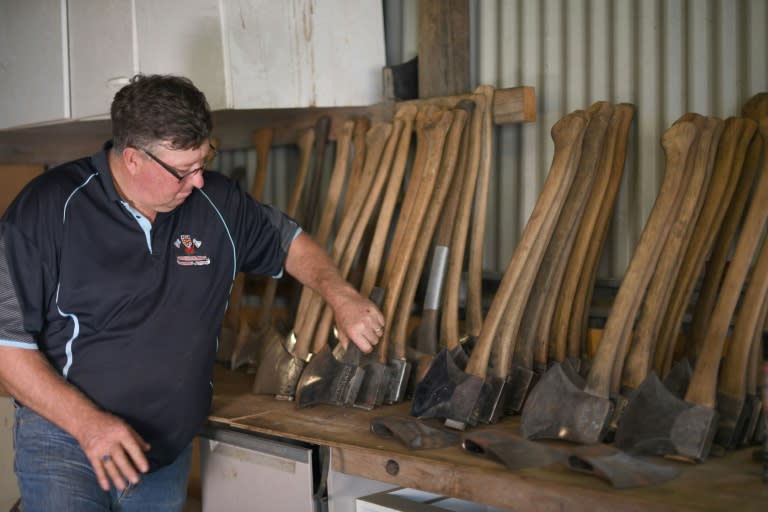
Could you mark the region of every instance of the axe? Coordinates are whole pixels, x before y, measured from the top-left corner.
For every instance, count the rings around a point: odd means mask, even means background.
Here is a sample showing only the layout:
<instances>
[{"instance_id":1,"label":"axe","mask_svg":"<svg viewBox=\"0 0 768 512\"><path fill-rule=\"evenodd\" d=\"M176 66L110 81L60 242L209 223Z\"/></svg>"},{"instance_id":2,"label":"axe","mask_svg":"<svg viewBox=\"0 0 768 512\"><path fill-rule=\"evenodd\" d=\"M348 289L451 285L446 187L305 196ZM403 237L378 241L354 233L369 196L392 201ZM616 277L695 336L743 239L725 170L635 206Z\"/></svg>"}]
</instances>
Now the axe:
<instances>
[{"instance_id":1,"label":"axe","mask_svg":"<svg viewBox=\"0 0 768 512\"><path fill-rule=\"evenodd\" d=\"M507 414L519 414L529 390L539 379L534 367L534 347L548 347L548 341L539 336L546 336L557 298L564 273L596 174L599 157L604 144L604 138L614 107L606 102L597 102L587 111L589 123L584 136L583 146L575 177L536 276L519 328L519 334L512 357L512 365L507 380L510 390L510 396L507 402ZM502 340L515 334L502 328Z\"/></svg>"},{"instance_id":2,"label":"axe","mask_svg":"<svg viewBox=\"0 0 768 512\"><path fill-rule=\"evenodd\" d=\"M398 302L408 268L411 264L416 242L421 230L425 215L434 192L446 137L453 120L453 112L432 106L428 106L421 109L416 119L417 145L413 171L403 203L403 207L394 232L391 248L391 256L386 263L382 280L382 286L387 292L384 300L383 313L387 321L382 338L372 358L367 358L364 364L366 374L355 406L370 409L383 403L390 385L397 386L396 381L404 384L405 376L409 370L405 360L404 347L402 357L403 365L397 369L397 377L393 366L389 366L389 347L393 342L393 330Z\"/></svg>"},{"instance_id":3,"label":"axe","mask_svg":"<svg viewBox=\"0 0 768 512\"><path fill-rule=\"evenodd\" d=\"M231 359L233 350L241 323L241 301L245 286L246 278L244 272L238 272L232 285L230 296L222 325L219 342L221 354L217 357L225 356L224 359ZM251 196L259 201L263 200L265 184L268 171L268 159L274 131L270 128L263 128L256 131L253 136L253 141L257 155L257 169L250 191Z\"/></svg>"},{"instance_id":4,"label":"axe","mask_svg":"<svg viewBox=\"0 0 768 512\"><path fill-rule=\"evenodd\" d=\"M610 425L611 433L615 431L627 402L627 396L646 378L652 367L652 361L662 317L669 306L672 291L671 286L680 270L680 266L685 249L689 243L709 185L716 150L723 127L723 122L717 118L700 116L696 114L687 114L680 119L692 121L699 129L699 135L694 147L692 156L688 157L686 174L689 178L678 212L665 243L651 280L649 284L639 318L635 324L632 334L631 347L624 363L623 373L619 374L614 366L613 379L621 379L621 394L616 396L616 412Z\"/></svg>"},{"instance_id":5,"label":"axe","mask_svg":"<svg viewBox=\"0 0 768 512\"><path fill-rule=\"evenodd\" d=\"M721 368L718 383L716 404L719 417L715 443L726 448L734 448L740 443L742 438L747 437L744 432L754 412L754 403L747 400L747 376L753 366L751 359L756 352L753 348L762 332L768 301L768 243L763 242L762 248L752 271L738 311L727 351L721 362ZM754 386L750 391L750 396L754 390Z\"/></svg>"},{"instance_id":6,"label":"axe","mask_svg":"<svg viewBox=\"0 0 768 512\"><path fill-rule=\"evenodd\" d=\"M696 128L691 122L677 122L662 135L662 142L667 158L665 179L617 293L599 345L583 389L571 379L562 364L556 364L547 371L529 395L523 410L521 421L521 433L528 439L559 438L587 444L603 441L613 410L613 404L610 398L614 365L622 366L631 330L645 291L670 229L671 221L676 216L684 187L686 162L690 148L696 138Z\"/></svg>"},{"instance_id":7,"label":"axe","mask_svg":"<svg viewBox=\"0 0 768 512\"><path fill-rule=\"evenodd\" d=\"M702 341L706 336L708 323L710 319L727 264L730 252L756 179L757 172L761 165L764 143L759 135L753 138L748 150L737 186L708 261L698 297L694 307L686 351L686 356L691 363L696 360ZM749 99L742 108L742 117L749 118L759 124L768 114L768 93L761 93Z\"/></svg>"},{"instance_id":8,"label":"axe","mask_svg":"<svg viewBox=\"0 0 768 512\"><path fill-rule=\"evenodd\" d=\"M336 358L326 343L321 344L326 348L318 347L316 341L315 363L310 362L299 383L297 391L297 404L301 407L322 403L333 403L353 406L362 382L364 371L360 366L360 355L352 352L348 355L344 352ZM412 137L413 125L417 110L414 105L404 104L399 107L394 117L395 126L402 124L401 134L397 143L394 160L377 218L376 226L367 258L361 286L361 294L383 301L383 290L373 288L377 278L396 201L399 194L405 172ZM338 345L339 352L344 348ZM334 375L344 376L339 379ZM323 342L328 340L323 336ZM339 371L333 371L334 366Z\"/></svg>"},{"instance_id":9,"label":"axe","mask_svg":"<svg viewBox=\"0 0 768 512\"><path fill-rule=\"evenodd\" d=\"M698 358L684 400L678 399L661 386L655 374L651 374L632 395L616 434L616 444L621 448L668 454L697 462L706 461L717 429L716 397L717 377L726 336L750 265L756 253L768 218L768 159L766 159L751 201L729 266ZM768 135L768 116L759 125L760 134L764 141Z\"/></svg>"},{"instance_id":10,"label":"axe","mask_svg":"<svg viewBox=\"0 0 768 512\"><path fill-rule=\"evenodd\" d=\"M310 289L302 290L295 317L294 328L286 337L271 326L262 337L261 359L257 368L252 390L255 394L264 394L281 395L286 386L282 385L283 379L292 382L296 373L300 374L306 361L300 357L293 357L296 346L296 334L306 316L306 310L310 297ZM317 232L314 237L321 246L325 246L331 230L333 219L346 178L351 140L354 128L354 122L348 121L343 124L342 131L337 143L335 162L327 191L327 195ZM310 350L300 347L303 356L307 356ZM284 396L291 396L289 389ZM323 168L315 166L315 172Z\"/></svg>"},{"instance_id":11,"label":"axe","mask_svg":"<svg viewBox=\"0 0 768 512\"><path fill-rule=\"evenodd\" d=\"M601 155L598 171L567 266L557 302L550 332L548 350L553 361L562 362L567 357L573 362L579 362L587 330L587 320L599 259L613 213L624 171L628 136L635 110L633 105L626 103L615 105L608 130L610 135ZM541 369L547 368L545 351L542 346L536 353Z\"/></svg>"},{"instance_id":12,"label":"axe","mask_svg":"<svg viewBox=\"0 0 768 512\"><path fill-rule=\"evenodd\" d=\"M235 344L232 351L231 364L233 370L245 364L258 365L260 350L262 346L263 337L268 333L271 327L272 315L272 309L277 291L279 280L270 278L265 286L261 302L259 316L256 326L252 327L246 319L242 319ZM297 212L308 171L310 158L315 135L311 127L302 134L297 142L299 150L299 165L292 192L285 211L287 215L294 217Z\"/></svg>"},{"instance_id":13,"label":"axe","mask_svg":"<svg viewBox=\"0 0 768 512\"><path fill-rule=\"evenodd\" d=\"M482 134L480 138L479 166L475 191L473 214L473 228L470 233L470 243L466 281L467 291L465 311L466 332L470 336L476 338L479 334L483 320L482 292L483 253L485 238L487 212L488 192L490 186L493 148L493 108L487 108L483 110L482 121ZM489 85L480 85L473 92L478 95L483 95L486 100L486 105L493 105L495 89Z\"/></svg>"},{"instance_id":14,"label":"axe","mask_svg":"<svg viewBox=\"0 0 768 512\"><path fill-rule=\"evenodd\" d=\"M444 417L448 427L462 429L468 424L474 424L481 418L491 422L501 411L499 400L502 396L504 379L500 377L502 370L496 369L499 373L486 379L486 373L493 342L502 317L518 284L517 297L522 301L526 300L536 272L575 173L587 119L584 111L578 111L564 117L553 126L552 135L555 145L553 161L543 189L505 273L480 332L480 336L467 364L466 373L456 367L446 350L441 351L432 362L427 373L416 389L412 403L411 414L418 417ZM525 267L530 259L530 268ZM518 318L523 311L517 311Z\"/></svg>"},{"instance_id":15,"label":"axe","mask_svg":"<svg viewBox=\"0 0 768 512\"><path fill-rule=\"evenodd\" d=\"M763 418L763 410L762 387L760 380L761 374L761 366L763 362L761 355L763 334L768 331L764 325L755 332L752 344L752 349L749 358L748 370L746 384L747 385L745 401L746 401L747 415L746 425L742 432L741 436L737 439L738 447L747 446L751 444L760 444L761 439L756 436L761 426L760 424ZM768 300L763 305L762 317L768 322Z\"/></svg>"},{"instance_id":16,"label":"axe","mask_svg":"<svg viewBox=\"0 0 768 512\"><path fill-rule=\"evenodd\" d=\"M452 186L460 145L466 122L473 106L470 100L462 100L453 111L453 119L443 149L440 166L433 190L429 207L425 214L404 279L399 300L393 321L392 336L389 364L391 370L390 379L383 402L390 404L402 401L411 375L412 362L407 356L408 325L411 315L411 311L431 241L448 195Z\"/></svg>"},{"instance_id":17,"label":"axe","mask_svg":"<svg viewBox=\"0 0 768 512\"><path fill-rule=\"evenodd\" d=\"M727 207L731 200L740 174L746 150L756 128L756 123L745 118L730 117L725 122L723 131L717 149L717 154L710 183L702 207L673 285L670 304L665 313L658 333L657 348L654 354L653 368L658 375L666 376L668 372L667 367L671 362L681 329L684 315L693 294L696 283L703 270L706 257L712 250L715 238L724 218Z\"/></svg>"},{"instance_id":18,"label":"axe","mask_svg":"<svg viewBox=\"0 0 768 512\"><path fill-rule=\"evenodd\" d=\"M396 146L403 128L402 120L397 119L392 123L374 123L366 136L365 164L350 199L349 208L341 223L332 251L332 258L337 262L341 275L346 278L350 271L366 229L376 207L388 177ZM307 365L296 383L297 404L301 407L318 403L334 403L338 405L352 405L364 377L360 362L361 355L354 344L349 346L342 362L337 361L327 346L328 329L322 326L323 321L319 318L320 327L312 331L305 327L307 340L314 336L314 347L319 347L316 355ZM332 310L318 300L308 310L310 315L315 314L332 319Z\"/></svg>"}]
</instances>

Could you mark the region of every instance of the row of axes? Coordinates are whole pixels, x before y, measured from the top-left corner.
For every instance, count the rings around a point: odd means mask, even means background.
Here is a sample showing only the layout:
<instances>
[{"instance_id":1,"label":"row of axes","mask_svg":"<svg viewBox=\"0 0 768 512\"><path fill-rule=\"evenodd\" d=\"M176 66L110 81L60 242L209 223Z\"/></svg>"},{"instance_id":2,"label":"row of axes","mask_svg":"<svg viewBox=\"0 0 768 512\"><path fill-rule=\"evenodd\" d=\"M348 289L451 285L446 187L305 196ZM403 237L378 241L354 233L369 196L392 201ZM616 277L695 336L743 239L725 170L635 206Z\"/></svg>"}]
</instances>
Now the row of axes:
<instances>
[{"instance_id":1,"label":"row of axes","mask_svg":"<svg viewBox=\"0 0 768 512\"><path fill-rule=\"evenodd\" d=\"M306 204L304 222L350 281L379 304L387 320L383 338L371 355L335 342L332 311L308 288L302 289L290 333L278 331L271 319L276 281L268 283L258 321L238 320L231 366L248 363L256 372L252 392L295 401L300 407L322 403L370 409L410 397L413 417L445 419L446 426L457 429L497 421L504 415L521 414L520 433L527 439L563 439L588 445L613 440L620 449L704 461L714 443L727 449L760 440L760 342L768 314L768 243L763 243L768 217L768 160L763 153L768 139L768 94L759 94L745 103L740 117L721 119L693 114L682 115L660 138L667 163L663 183L614 300L597 348L591 351L587 339L589 313L599 261L622 180L633 105L601 102L563 117L551 129L555 151L546 181L488 310L483 318L481 271L487 194L490 184L493 88L483 85L469 95L401 103L390 122L346 121L341 130L321 212L317 210L327 128L320 124L299 140L300 166L287 212L294 216ZM460 288L463 274L467 277L466 318L459 320ZM305 188L312 149L315 153L315 181ZM260 169L269 150L255 138ZM418 321L413 318L418 293L423 293ZM229 309L239 301L236 281Z\"/></svg>"}]
</instances>

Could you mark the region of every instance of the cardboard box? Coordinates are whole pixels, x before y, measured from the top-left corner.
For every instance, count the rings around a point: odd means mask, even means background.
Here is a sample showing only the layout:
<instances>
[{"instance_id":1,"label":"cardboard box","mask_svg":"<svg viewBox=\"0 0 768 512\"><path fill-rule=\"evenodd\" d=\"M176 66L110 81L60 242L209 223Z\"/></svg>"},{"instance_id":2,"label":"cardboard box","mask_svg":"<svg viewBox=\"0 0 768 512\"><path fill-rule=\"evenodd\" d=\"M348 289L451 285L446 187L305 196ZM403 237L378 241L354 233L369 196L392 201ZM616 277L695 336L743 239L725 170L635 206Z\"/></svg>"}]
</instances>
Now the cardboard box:
<instances>
[{"instance_id":1,"label":"cardboard box","mask_svg":"<svg viewBox=\"0 0 768 512\"><path fill-rule=\"evenodd\" d=\"M44 168L38 165L0 165L0 215L2 215L15 197L27 183L35 177L43 172Z\"/></svg>"}]
</instances>

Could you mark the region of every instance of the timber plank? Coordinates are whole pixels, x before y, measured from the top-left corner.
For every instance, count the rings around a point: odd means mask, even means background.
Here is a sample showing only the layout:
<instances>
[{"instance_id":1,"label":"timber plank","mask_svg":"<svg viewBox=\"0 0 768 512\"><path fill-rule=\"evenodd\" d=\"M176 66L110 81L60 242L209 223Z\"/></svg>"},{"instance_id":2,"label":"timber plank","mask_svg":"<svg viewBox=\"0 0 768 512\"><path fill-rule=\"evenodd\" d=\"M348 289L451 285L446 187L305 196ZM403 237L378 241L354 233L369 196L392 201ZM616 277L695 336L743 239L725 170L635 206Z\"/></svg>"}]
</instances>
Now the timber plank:
<instances>
[{"instance_id":1,"label":"timber plank","mask_svg":"<svg viewBox=\"0 0 768 512\"><path fill-rule=\"evenodd\" d=\"M299 410L293 402L279 401L270 396L253 395L249 392L252 376L217 368L213 404L209 420L212 426L263 434L331 447L333 469L340 472L514 510L571 510L654 511L688 510L711 511L721 510L762 511L768 501L768 486L760 480L761 467L751 459L752 449L738 450L698 465L655 459L659 463L672 465L682 470L681 476L672 481L643 488L617 490L598 478L573 472L558 464L543 468L512 471L496 461L466 452L458 446L418 451L409 450L398 441L370 433L370 422L374 417L385 414L409 415L410 402L375 409L371 411L323 405ZM519 417L506 417L496 425L474 427L474 429L506 429L519 434ZM564 441L544 442L562 448L569 446ZM398 471L393 476L391 460L397 463Z\"/></svg>"}]
</instances>

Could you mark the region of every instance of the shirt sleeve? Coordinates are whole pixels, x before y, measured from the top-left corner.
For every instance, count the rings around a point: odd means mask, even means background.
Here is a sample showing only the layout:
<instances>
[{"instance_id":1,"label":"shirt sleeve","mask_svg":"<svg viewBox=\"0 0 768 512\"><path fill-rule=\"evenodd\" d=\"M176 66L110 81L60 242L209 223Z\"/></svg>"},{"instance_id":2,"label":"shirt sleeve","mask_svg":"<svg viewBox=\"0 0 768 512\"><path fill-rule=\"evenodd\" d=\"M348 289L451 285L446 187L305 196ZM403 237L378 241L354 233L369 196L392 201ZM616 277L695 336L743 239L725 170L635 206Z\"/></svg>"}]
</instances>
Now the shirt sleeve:
<instances>
[{"instance_id":1,"label":"shirt sleeve","mask_svg":"<svg viewBox=\"0 0 768 512\"><path fill-rule=\"evenodd\" d=\"M19 253L15 252L16 243L10 235L11 230L6 228L6 224L0 221L0 346L9 346L27 349L38 349L35 338L25 327L24 316L20 302L17 288L14 284L15 280L12 276L12 262ZM33 277L30 281L36 281ZM17 252L26 252L22 250Z\"/></svg>"}]
</instances>

